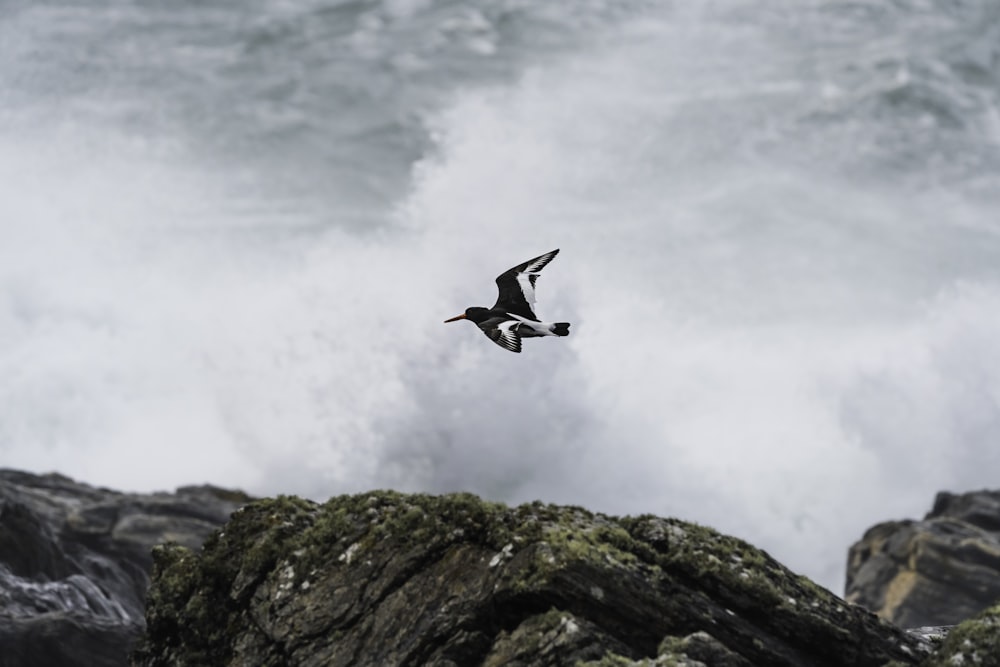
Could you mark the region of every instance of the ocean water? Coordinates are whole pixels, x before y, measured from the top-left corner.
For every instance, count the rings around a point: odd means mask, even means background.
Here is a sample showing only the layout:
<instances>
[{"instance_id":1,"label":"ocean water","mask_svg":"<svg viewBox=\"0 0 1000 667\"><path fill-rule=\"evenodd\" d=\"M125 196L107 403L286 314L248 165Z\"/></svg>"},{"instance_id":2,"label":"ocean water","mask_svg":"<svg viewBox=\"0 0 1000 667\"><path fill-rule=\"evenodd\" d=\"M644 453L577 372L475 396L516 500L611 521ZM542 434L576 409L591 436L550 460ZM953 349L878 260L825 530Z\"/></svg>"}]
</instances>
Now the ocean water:
<instances>
[{"instance_id":1,"label":"ocean water","mask_svg":"<svg viewBox=\"0 0 1000 667\"><path fill-rule=\"evenodd\" d=\"M1000 5L990 0L722 1L332 0L153 2L146 0L0 0L0 466L64 474L119 489L152 490L205 481L261 494L296 493L317 499L374 488L435 492L465 490L510 503L539 499L614 513L653 513L691 519L748 539L800 572L841 593L847 546L875 521L922 516L938 491L1000 486ZM466 323L441 324L470 305L493 305L497 273L557 246L563 250L537 284L542 319L573 322L570 338L527 340L522 355L507 354Z\"/></svg>"}]
</instances>

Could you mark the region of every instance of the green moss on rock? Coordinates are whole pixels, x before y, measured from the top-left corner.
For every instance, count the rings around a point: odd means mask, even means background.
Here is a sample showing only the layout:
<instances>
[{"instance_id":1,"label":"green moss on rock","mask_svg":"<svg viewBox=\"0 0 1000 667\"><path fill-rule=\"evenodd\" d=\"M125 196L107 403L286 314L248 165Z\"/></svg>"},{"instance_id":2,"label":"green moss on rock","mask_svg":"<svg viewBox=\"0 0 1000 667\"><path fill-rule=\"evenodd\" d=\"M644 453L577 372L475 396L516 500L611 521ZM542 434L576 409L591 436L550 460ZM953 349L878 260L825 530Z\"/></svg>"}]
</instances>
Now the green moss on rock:
<instances>
[{"instance_id":1,"label":"green moss on rock","mask_svg":"<svg viewBox=\"0 0 1000 667\"><path fill-rule=\"evenodd\" d=\"M999 604L960 624L950 631L938 650L922 663L922 667L994 667L1000 664L1000 604Z\"/></svg>"},{"instance_id":2,"label":"green moss on rock","mask_svg":"<svg viewBox=\"0 0 1000 667\"><path fill-rule=\"evenodd\" d=\"M742 656L740 664L880 666L892 659L908 660L908 637L787 570L753 545L695 524L649 516L620 519L570 507L531 503L512 508L465 494L436 496L379 491L338 497L321 504L292 497L259 500L246 506L196 554L176 547L159 548L147 612L148 630L134 658L135 665L299 665L480 664L491 656L518 656L518 664L567 664L568 657L669 664L707 646L722 655ZM663 636L694 637L700 629L711 633L711 642L660 651ZM524 657L534 653L549 657L533 662Z\"/></svg>"}]
</instances>

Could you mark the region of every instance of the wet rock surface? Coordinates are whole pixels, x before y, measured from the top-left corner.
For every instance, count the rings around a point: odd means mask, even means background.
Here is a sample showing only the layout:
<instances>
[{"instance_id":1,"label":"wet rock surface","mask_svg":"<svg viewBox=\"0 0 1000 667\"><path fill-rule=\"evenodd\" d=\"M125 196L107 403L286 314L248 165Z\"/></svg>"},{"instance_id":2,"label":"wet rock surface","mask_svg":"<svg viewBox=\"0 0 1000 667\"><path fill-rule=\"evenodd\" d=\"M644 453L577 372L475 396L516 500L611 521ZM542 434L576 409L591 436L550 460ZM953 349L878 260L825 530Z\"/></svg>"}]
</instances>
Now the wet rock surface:
<instances>
[{"instance_id":1,"label":"wet rock surface","mask_svg":"<svg viewBox=\"0 0 1000 667\"><path fill-rule=\"evenodd\" d=\"M1000 491L981 491L963 494L939 493L932 509L922 521L905 520L881 523L873 527L850 549L846 590L846 599L875 611L884 618L904 627L947 625L956 624L994 605L1000 598Z\"/></svg>"},{"instance_id":2,"label":"wet rock surface","mask_svg":"<svg viewBox=\"0 0 1000 667\"><path fill-rule=\"evenodd\" d=\"M143 667L174 665L616 665L649 664L806 666L916 664L927 656L927 643L795 575L752 545L691 523L655 517L613 518L576 508L534 504L510 508L463 494L437 497L379 492L335 498L322 505L291 497L262 500L246 506L198 552L175 545L155 548L155 570L147 610L147 630L132 660Z\"/></svg>"},{"instance_id":3,"label":"wet rock surface","mask_svg":"<svg viewBox=\"0 0 1000 667\"><path fill-rule=\"evenodd\" d=\"M250 500L246 495L209 486L183 487L173 493L127 494L90 486L56 474L41 475L0 468L0 667L35 666L126 666L131 646L144 627L144 601L152 565L151 548L169 540L195 549L240 506Z\"/></svg>"}]
</instances>

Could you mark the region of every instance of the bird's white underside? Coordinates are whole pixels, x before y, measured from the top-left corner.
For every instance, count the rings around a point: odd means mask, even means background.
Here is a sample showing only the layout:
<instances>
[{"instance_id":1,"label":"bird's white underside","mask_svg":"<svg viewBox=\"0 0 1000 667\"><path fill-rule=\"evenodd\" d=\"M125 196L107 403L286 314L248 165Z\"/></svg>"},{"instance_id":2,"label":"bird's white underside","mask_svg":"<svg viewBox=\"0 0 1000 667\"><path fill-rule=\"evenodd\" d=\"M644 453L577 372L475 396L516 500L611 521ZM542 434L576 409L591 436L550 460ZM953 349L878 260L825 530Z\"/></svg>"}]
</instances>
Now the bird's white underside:
<instances>
[{"instance_id":1,"label":"bird's white underside","mask_svg":"<svg viewBox=\"0 0 1000 667\"><path fill-rule=\"evenodd\" d=\"M505 330L510 330L510 325L515 325L520 324L529 328L537 335L548 335L555 336L554 330L555 324L551 323L534 321L524 318L512 313L507 314L514 319L503 323L498 327Z\"/></svg>"}]
</instances>

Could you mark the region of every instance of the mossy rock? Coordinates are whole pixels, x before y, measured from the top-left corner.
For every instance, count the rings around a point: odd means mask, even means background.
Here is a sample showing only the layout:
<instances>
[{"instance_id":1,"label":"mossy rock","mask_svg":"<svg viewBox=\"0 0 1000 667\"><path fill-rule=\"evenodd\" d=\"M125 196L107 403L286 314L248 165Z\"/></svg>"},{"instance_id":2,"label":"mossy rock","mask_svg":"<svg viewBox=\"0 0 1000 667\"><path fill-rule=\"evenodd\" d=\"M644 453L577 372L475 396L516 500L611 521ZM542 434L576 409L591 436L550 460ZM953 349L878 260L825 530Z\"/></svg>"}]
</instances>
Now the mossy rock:
<instances>
[{"instance_id":1,"label":"mossy rock","mask_svg":"<svg viewBox=\"0 0 1000 667\"><path fill-rule=\"evenodd\" d=\"M148 630L133 658L133 665L562 665L585 661L656 661L728 655L732 665L882 666L892 660L915 665L921 656L915 639L791 572L750 544L695 524L651 516L616 518L578 508L532 503L511 508L466 494L431 496L380 491L334 498L322 505L292 497L259 500L245 507L197 553L171 546L159 548L147 613ZM664 644L664 637L689 638L686 646Z\"/></svg>"},{"instance_id":2,"label":"mossy rock","mask_svg":"<svg viewBox=\"0 0 1000 667\"><path fill-rule=\"evenodd\" d=\"M995 667L1000 664L1000 604L999 604L958 625L950 631L938 650L923 663L921 667Z\"/></svg>"}]
</instances>

